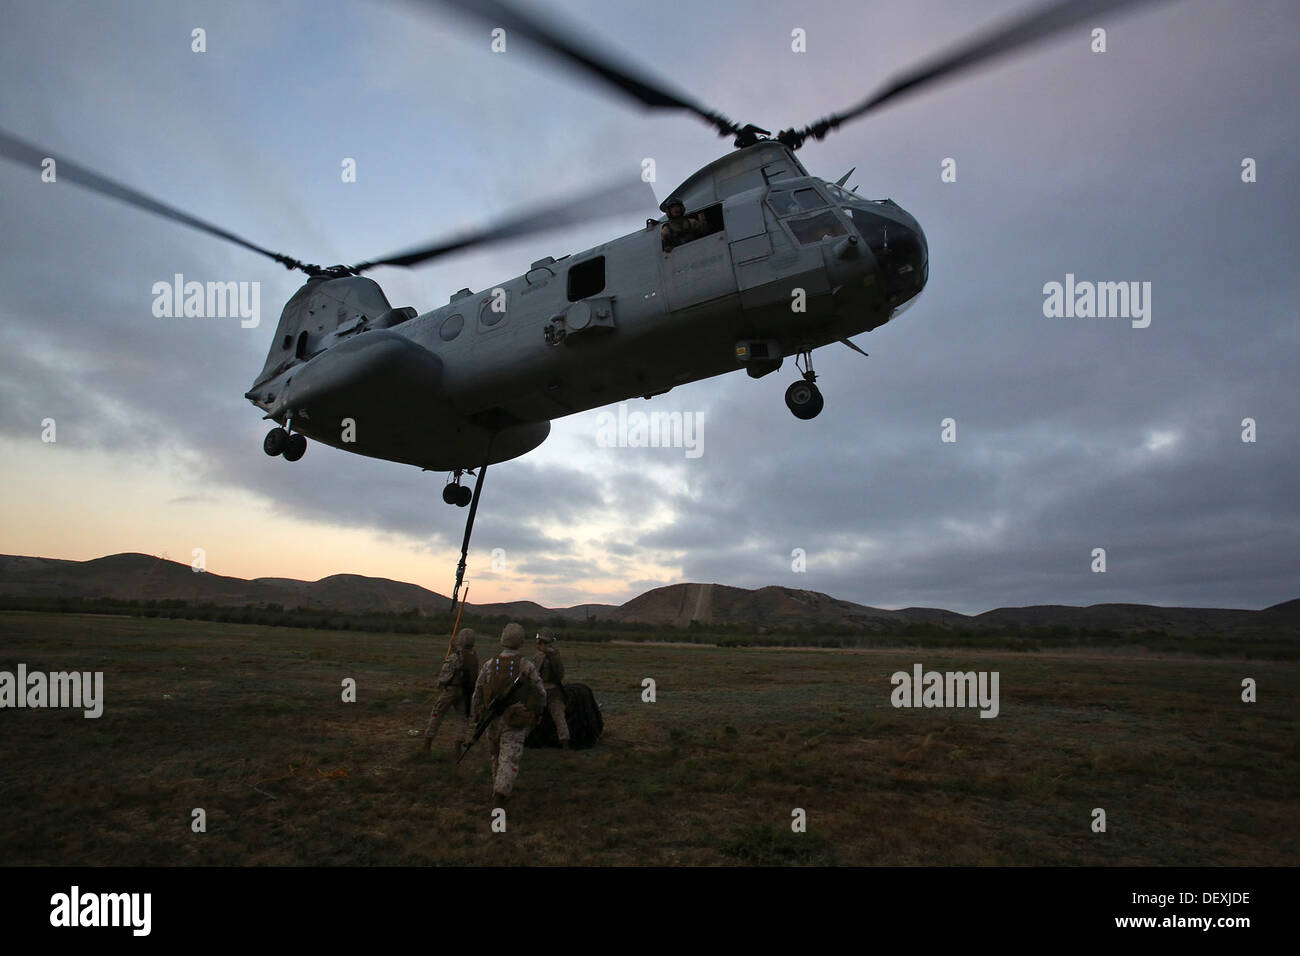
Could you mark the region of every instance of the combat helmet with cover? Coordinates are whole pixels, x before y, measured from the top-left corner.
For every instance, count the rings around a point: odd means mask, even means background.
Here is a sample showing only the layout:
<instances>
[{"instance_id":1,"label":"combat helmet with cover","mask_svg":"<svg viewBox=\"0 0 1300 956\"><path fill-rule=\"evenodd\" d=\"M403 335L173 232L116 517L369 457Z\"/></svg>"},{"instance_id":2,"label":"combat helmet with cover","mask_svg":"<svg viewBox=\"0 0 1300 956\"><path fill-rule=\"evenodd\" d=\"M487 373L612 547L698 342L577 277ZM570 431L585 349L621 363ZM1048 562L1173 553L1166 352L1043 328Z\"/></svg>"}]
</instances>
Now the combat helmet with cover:
<instances>
[{"instance_id":1,"label":"combat helmet with cover","mask_svg":"<svg viewBox=\"0 0 1300 956\"><path fill-rule=\"evenodd\" d=\"M521 647L526 633L520 624L513 622L509 622L502 631L501 640L501 644L502 648L517 649Z\"/></svg>"}]
</instances>

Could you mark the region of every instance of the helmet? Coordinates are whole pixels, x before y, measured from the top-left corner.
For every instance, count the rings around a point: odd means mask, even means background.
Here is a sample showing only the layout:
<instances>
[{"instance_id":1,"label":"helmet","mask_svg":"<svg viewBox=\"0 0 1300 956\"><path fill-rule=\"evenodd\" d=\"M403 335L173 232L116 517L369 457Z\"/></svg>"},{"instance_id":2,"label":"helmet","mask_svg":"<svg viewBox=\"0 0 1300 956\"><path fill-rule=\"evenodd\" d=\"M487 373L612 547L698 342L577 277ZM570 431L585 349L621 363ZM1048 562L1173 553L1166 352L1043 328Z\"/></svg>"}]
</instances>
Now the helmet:
<instances>
[{"instance_id":1,"label":"helmet","mask_svg":"<svg viewBox=\"0 0 1300 956\"><path fill-rule=\"evenodd\" d=\"M465 628L458 631L455 637L455 644L458 649L468 649L474 646L476 635L472 629Z\"/></svg>"},{"instance_id":2,"label":"helmet","mask_svg":"<svg viewBox=\"0 0 1300 956\"><path fill-rule=\"evenodd\" d=\"M537 632L536 641L549 645L554 643L556 639L552 630L547 627L543 627Z\"/></svg>"},{"instance_id":3,"label":"helmet","mask_svg":"<svg viewBox=\"0 0 1300 956\"><path fill-rule=\"evenodd\" d=\"M505 626L502 632L501 639L501 646L506 648L517 649L521 646L525 637L525 632L522 626L514 621Z\"/></svg>"},{"instance_id":4,"label":"helmet","mask_svg":"<svg viewBox=\"0 0 1300 956\"><path fill-rule=\"evenodd\" d=\"M671 196L665 203L663 207L664 211L667 213L674 205L681 206L684 214L685 206L679 196Z\"/></svg>"}]
</instances>

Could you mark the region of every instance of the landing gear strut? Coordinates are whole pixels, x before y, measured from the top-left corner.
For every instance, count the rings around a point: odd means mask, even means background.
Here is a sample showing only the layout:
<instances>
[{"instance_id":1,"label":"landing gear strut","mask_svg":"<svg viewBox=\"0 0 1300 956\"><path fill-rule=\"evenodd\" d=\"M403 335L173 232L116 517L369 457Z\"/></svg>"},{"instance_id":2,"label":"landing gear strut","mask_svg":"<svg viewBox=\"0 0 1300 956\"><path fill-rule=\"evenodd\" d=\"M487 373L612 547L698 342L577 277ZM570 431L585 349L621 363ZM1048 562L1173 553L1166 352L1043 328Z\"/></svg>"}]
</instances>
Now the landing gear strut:
<instances>
[{"instance_id":1,"label":"landing gear strut","mask_svg":"<svg viewBox=\"0 0 1300 956\"><path fill-rule=\"evenodd\" d=\"M786 405L796 417L802 420L809 420L817 416L824 408L824 398L815 383L817 377L812 368L811 351L803 351L796 358L796 366L802 372L803 378L789 386L785 394Z\"/></svg>"}]
</instances>

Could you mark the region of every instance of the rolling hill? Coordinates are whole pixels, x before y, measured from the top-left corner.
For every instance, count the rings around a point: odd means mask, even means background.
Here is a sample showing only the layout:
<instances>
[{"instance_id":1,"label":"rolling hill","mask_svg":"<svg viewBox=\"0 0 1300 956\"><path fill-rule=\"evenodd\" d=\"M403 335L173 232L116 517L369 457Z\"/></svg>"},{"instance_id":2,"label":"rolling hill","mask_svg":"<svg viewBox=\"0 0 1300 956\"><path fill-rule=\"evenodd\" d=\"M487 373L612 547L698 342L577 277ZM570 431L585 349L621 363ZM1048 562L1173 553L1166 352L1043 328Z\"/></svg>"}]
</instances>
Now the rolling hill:
<instances>
[{"instance_id":1,"label":"rolling hill","mask_svg":"<svg viewBox=\"0 0 1300 956\"><path fill-rule=\"evenodd\" d=\"M913 623L974 629L1057 628L1125 632L1156 630L1172 634L1215 634L1229 636L1295 636L1300 628L1300 598L1262 610L1163 607L1131 604L1102 604L1085 607L1051 605L997 609L971 616L941 609L915 608L891 610L868 607L809 590L770 586L753 590L710 583L680 583L652 589L621 605L585 604L567 608L547 608L530 601L466 605L469 612L538 621L597 619L672 628L700 625L751 625L761 629L818 626L877 632ZM123 553L82 562L29 556L0 556L0 595L21 598L104 598L118 600L174 600L230 606L269 605L322 609L350 613L441 613L449 608L449 597L413 584L351 574L335 574L313 582L272 576L250 580L194 571L189 565L138 553Z\"/></svg>"}]
</instances>

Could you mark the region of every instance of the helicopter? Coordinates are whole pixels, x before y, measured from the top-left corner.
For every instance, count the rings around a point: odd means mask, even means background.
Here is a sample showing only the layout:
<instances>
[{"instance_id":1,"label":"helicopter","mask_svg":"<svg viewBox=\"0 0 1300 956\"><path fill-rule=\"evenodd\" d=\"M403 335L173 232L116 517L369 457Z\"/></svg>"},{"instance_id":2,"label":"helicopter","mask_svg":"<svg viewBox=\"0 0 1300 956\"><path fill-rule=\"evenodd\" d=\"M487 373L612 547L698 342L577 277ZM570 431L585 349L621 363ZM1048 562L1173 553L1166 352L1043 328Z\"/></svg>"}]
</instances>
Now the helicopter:
<instances>
[{"instance_id":1,"label":"helicopter","mask_svg":"<svg viewBox=\"0 0 1300 956\"><path fill-rule=\"evenodd\" d=\"M687 177L658 207L664 215L591 249L533 261L525 272L482 290L460 289L443 305L425 312L391 305L378 283L363 274L380 266L411 267L467 249L648 206L654 199L648 183L607 188L416 249L351 265L320 267L268 249L65 159L58 160L64 179L246 248L308 277L283 308L262 369L245 395L275 425L264 438L263 451L291 462L302 459L309 439L353 453L449 474L443 501L469 509L451 604L456 607L487 467L523 456L547 440L552 420L636 397L653 398L681 385L743 369L754 379L776 372L792 356L798 376L785 392L786 407L799 419L811 420L825 408L812 360L814 350L840 342L865 355L851 337L882 327L914 304L929 279L928 245L919 221L891 199L868 199L845 187L853 169L834 182L811 175L795 154L804 144L930 83L1041 40L1095 16L1147 0L1064 0L1036 9L897 76L857 105L804 127L773 133L752 123L739 124L698 104L538 18L498 0L437 0L439 4L523 36L537 47L648 108L689 112L732 139L734 149ZM0 131L0 156L37 167L51 152Z\"/></svg>"}]
</instances>

